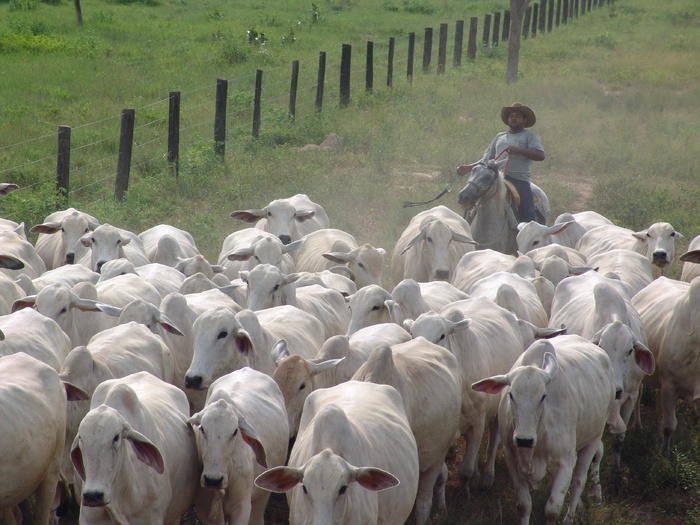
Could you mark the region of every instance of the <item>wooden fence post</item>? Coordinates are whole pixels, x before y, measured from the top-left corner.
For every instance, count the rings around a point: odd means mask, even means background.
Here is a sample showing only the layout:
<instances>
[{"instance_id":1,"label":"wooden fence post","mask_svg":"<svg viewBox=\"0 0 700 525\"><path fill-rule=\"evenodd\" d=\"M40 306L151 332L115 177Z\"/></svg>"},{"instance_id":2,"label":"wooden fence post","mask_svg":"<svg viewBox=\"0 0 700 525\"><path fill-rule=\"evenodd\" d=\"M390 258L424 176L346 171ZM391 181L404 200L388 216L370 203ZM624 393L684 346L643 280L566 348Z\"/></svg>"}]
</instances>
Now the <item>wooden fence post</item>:
<instances>
[{"instance_id":1,"label":"wooden fence post","mask_svg":"<svg viewBox=\"0 0 700 525\"><path fill-rule=\"evenodd\" d=\"M561 23L564 25L568 24L567 23L569 12L569 0L563 0L563 7L562 12Z\"/></svg>"},{"instance_id":2,"label":"wooden fence post","mask_svg":"<svg viewBox=\"0 0 700 525\"><path fill-rule=\"evenodd\" d=\"M548 32L551 32L553 28L554 14L554 0L549 0L548 14L547 29Z\"/></svg>"},{"instance_id":3,"label":"wooden fence post","mask_svg":"<svg viewBox=\"0 0 700 525\"><path fill-rule=\"evenodd\" d=\"M344 108L349 105L350 97L350 86L351 64L351 50L352 48L350 44L342 44L340 75L340 107Z\"/></svg>"},{"instance_id":4,"label":"wooden fence post","mask_svg":"<svg viewBox=\"0 0 700 525\"><path fill-rule=\"evenodd\" d=\"M387 87L391 88L393 84L393 71L394 59L395 41L395 37L390 37L389 42L388 48L387 67Z\"/></svg>"},{"instance_id":5,"label":"wooden fence post","mask_svg":"<svg viewBox=\"0 0 700 525\"><path fill-rule=\"evenodd\" d=\"M60 125L58 130L57 164L56 189L61 197L60 201L56 203L56 208L59 209L68 205L69 185L70 157L71 131L71 126ZM65 205L61 207L61 201Z\"/></svg>"},{"instance_id":6,"label":"wooden fence post","mask_svg":"<svg viewBox=\"0 0 700 525\"><path fill-rule=\"evenodd\" d=\"M488 47L490 36L491 18L491 14L485 14L484 19L482 35L482 42L485 47Z\"/></svg>"},{"instance_id":7,"label":"wooden fence post","mask_svg":"<svg viewBox=\"0 0 700 525\"><path fill-rule=\"evenodd\" d=\"M510 23L510 11L505 9L504 13L502 31L502 40L504 41L508 41L509 37Z\"/></svg>"},{"instance_id":8,"label":"wooden fence post","mask_svg":"<svg viewBox=\"0 0 700 525\"><path fill-rule=\"evenodd\" d=\"M373 42L368 40L366 51L366 83L365 88L366 92L371 93L373 89Z\"/></svg>"},{"instance_id":9,"label":"wooden fence post","mask_svg":"<svg viewBox=\"0 0 700 525\"><path fill-rule=\"evenodd\" d=\"M535 3L532 7L532 24L531 29L532 37L535 38L537 33L538 24L539 18L539 4Z\"/></svg>"},{"instance_id":10,"label":"wooden fence post","mask_svg":"<svg viewBox=\"0 0 700 525\"><path fill-rule=\"evenodd\" d=\"M135 109L124 109L122 112L119 153L115 189L115 198L122 203L124 195L128 189L133 142L135 114Z\"/></svg>"},{"instance_id":11,"label":"wooden fence post","mask_svg":"<svg viewBox=\"0 0 700 525\"><path fill-rule=\"evenodd\" d=\"M580 10L580 14L583 15L585 14L586 10L586 0L582 0L581 3ZM589 8L588 10L590 10L590 5Z\"/></svg>"},{"instance_id":12,"label":"wooden fence post","mask_svg":"<svg viewBox=\"0 0 700 525\"><path fill-rule=\"evenodd\" d=\"M167 158L169 167L171 174L177 178L179 175L179 139L181 92L177 91L170 92L169 103L168 139L168 151Z\"/></svg>"},{"instance_id":13,"label":"wooden fence post","mask_svg":"<svg viewBox=\"0 0 700 525\"><path fill-rule=\"evenodd\" d=\"M538 27L540 33L544 33L546 29L547 2L547 0L541 0L539 6L539 20Z\"/></svg>"},{"instance_id":14,"label":"wooden fence post","mask_svg":"<svg viewBox=\"0 0 700 525\"><path fill-rule=\"evenodd\" d=\"M475 60L477 46L476 43L478 21L478 17L470 17L470 29L468 38L467 57L468 60L473 61Z\"/></svg>"},{"instance_id":15,"label":"wooden fence post","mask_svg":"<svg viewBox=\"0 0 700 525\"><path fill-rule=\"evenodd\" d=\"M439 40L438 55L438 62L437 73L442 75L445 71L446 53L448 31L448 25L445 23L441 23L440 26Z\"/></svg>"},{"instance_id":16,"label":"wooden fence post","mask_svg":"<svg viewBox=\"0 0 700 525\"><path fill-rule=\"evenodd\" d=\"M525 11L522 30L522 38L527 39L529 35L531 18L532 14L532 7L528 6Z\"/></svg>"},{"instance_id":17,"label":"wooden fence post","mask_svg":"<svg viewBox=\"0 0 700 525\"><path fill-rule=\"evenodd\" d=\"M228 81L224 79L218 78L216 86L216 102L214 128L214 152L223 159L225 152L226 124L227 91Z\"/></svg>"},{"instance_id":18,"label":"wooden fence post","mask_svg":"<svg viewBox=\"0 0 700 525\"><path fill-rule=\"evenodd\" d=\"M492 44L495 48L498 45L500 38L501 15L500 11L494 13L493 32Z\"/></svg>"},{"instance_id":19,"label":"wooden fence post","mask_svg":"<svg viewBox=\"0 0 700 525\"><path fill-rule=\"evenodd\" d=\"M422 65L422 69L423 73L428 73L430 69L431 62L432 48L433 32L433 28L427 27L424 32L424 43Z\"/></svg>"},{"instance_id":20,"label":"wooden fence post","mask_svg":"<svg viewBox=\"0 0 700 525\"><path fill-rule=\"evenodd\" d=\"M253 138L258 139L261 125L261 99L262 85L263 69L257 69L256 76L254 98L253 124L252 131Z\"/></svg>"},{"instance_id":21,"label":"wooden fence post","mask_svg":"<svg viewBox=\"0 0 700 525\"><path fill-rule=\"evenodd\" d=\"M463 46L464 20L457 20L456 23L454 44L453 59L453 67L457 67L461 66Z\"/></svg>"},{"instance_id":22,"label":"wooden fence post","mask_svg":"<svg viewBox=\"0 0 700 525\"><path fill-rule=\"evenodd\" d=\"M299 60L294 60L292 64L292 69L290 89L289 106L289 115L292 121L295 121L296 105L297 89L298 85L299 69Z\"/></svg>"},{"instance_id":23,"label":"wooden fence post","mask_svg":"<svg viewBox=\"0 0 700 525\"><path fill-rule=\"evenodd\" d=\"M319 54L319 60L318 73L317 88L315 104L315 108L316 112L321 112L322 108L323 100L325 77L326 55L326 51L321 51Z\"/></svg>"},{"instance_id":24,"label":"wooden fence post","mask_svg":"<svg viewBox=\"0 0 700 525\"><path fill-rule=\"evenodd\" d=\"M413 75L413 71L415 47L415 32L409 32L408 48L407 71L407 79L411 83Z\"/></svg>"},{"instance_id":25,"label":"wooden fence post","mask_svg":"<svg viewBox=\"0 0 700 525\"><path fill-rule=\"evenodd\" d=\"M556 27L559 27L561 20L561 16L562 0L557 0L556 11L556 18L555 23Z\"/></svg>"}]
</instances>

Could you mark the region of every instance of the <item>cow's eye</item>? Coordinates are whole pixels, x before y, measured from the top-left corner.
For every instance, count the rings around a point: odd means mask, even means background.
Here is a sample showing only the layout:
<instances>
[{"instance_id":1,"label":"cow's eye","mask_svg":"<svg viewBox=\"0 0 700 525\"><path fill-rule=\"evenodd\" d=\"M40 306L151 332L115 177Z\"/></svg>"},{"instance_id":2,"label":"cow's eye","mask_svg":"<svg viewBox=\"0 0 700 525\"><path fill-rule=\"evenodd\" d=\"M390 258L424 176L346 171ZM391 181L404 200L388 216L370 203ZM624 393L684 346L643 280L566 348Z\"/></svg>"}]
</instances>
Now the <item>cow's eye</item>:
<instances>
[{"instance_id":1,"label":"cow's eye","mask_svg":"<svg viewBox=\"0 0 700 525\"><path fill-rule=\"evenodd\" d=\"M218 334L217 339L223 339L223 338L227 337L227 331L225 330L223 330Z\"/></svg>"},{"instance_id":2,"label":"cow's eye","mask_svg":"<svg viewBox=\"0 0 700 525\"><path fill-rule=\"evenodd\" d=\"M379 311L381 307L379 306L374 306L372 309L372 311Z\"/></svg>"},{"instance_id":3,"label":"cow's eye","mask_svg":"<svg viewBox=\"0 0 700 525\"><path fill-rule=\"evenodd\" d=\"M533 246L535 246L539 244L539 241L534 241L533 244Z\"/></svg>"},{"instance_id":4,"label":"cow's eye","mask_svg":"<svg viewBox=\"0 0 700 525\"><path fill-rule=\"evenodd\" d=\"M119 440L119 434L116 434L113 439L113 444L117 444Z\"/></svg>"},{"instance_id":5,"label":"cow's eye","mask_svg":"<svg viewBox=\"0 0 700 525\"><path fill-rule=\"evenodd\" d=\"M60 230L62 233L66 231L65 230L62 226L60 229Z\"/></svg>"},{"instance_id":6,"label":"cow's eye","mask_svg":"<svg viewBox=\"0 0 700 525\"><path fill-rule=\"evenodd\" d=\"M59 315L63 314L67 312L67 310L65 307L60 310L58 315Z\"/></svg>"},{"instance_id":7,"label":"cow's eye","mask_svg":"<svg viewBox=\"0 0 700 525\"><path fill-rule=\"evenodd\" d=\"M236 436L238 432L238 427L234 432L232 436L232 438Z\"/></svg>"},{"instance_id":8,"label":"cow's eye","mask_svg":"<svg viewBox=\"0 0 700 525\"><path fill-rule=\"evenodd\" d=\"M541 404L544 401L547 396L547 394L543 394L540 402Z\"/></svg>"},{"instance_id":9,"label":"cow's eye","mask_svg":"<svg viewBox=\"0 0 700 525\"><path fill-rule=\"evenodd\" d=\"M272 216L271 212L267 212L267 216L270 217Z\"/></svg>"},{"instance_id":10,"label":"cow's eye","mask_svg":"<svg viewBox=\"0 0 700 525\"><path fill-rule=\"evenodd\" d=\"M445 334L441 334L440 339L439 337L438 341L441 341L445 339L446 338Z\"/></svg>"},{"instance_id":11,"label":"cow's eye","mask_svg":"<svg viewBox=\"0 0 700 525\"><path fill-rule=\"evenodd\" d=\"M274 286L273 291L273 292L277 292L279 289L279 284L278 284Z\"/></svg>"},{"instance_id":12,"label":"cow's eye","mask_svg":"<svg viewBox=\"0 0 700 525\"><path fill-rule=\"evenodd\" d=\"M359 268L363 269L364 271L365 269L365 267L363 263L358 263Z\"/></svg>"},{"instance_id":13,"label":"cow's eye","mask_svg":"<svg viewBox=\"0 0 700 525\"><path fill-rule=\"evenodd\" d=\"M344 486L341 486L338 493L341 495L345 494L346 490L347 490L347 486L346 485L342 485Z\"/></svg>"},{"instance_id":14,"label":"cow's eye","mask_svg":"<svg viewBox=\"0 0 700 525\"><path fill-rule=\"evenodd\" d=\"M302 484L302 489L305 495L306 493L307 495L307 490L305 486L303 485Z\"/></svg>"}]
</instances>

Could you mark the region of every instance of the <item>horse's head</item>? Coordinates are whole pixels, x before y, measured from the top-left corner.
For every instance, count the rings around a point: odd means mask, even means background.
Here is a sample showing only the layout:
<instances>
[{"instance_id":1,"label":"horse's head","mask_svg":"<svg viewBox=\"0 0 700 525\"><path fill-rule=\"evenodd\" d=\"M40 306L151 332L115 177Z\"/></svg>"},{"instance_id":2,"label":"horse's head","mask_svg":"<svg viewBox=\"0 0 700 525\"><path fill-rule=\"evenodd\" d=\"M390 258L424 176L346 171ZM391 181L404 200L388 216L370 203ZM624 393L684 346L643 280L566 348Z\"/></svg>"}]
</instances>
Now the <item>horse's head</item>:
<instances>
[{"instance_id":1,"label":"horse's head","mask_svg":"<svg viewBox=\"0 0 700 525\"><path fill-rule=\"evenodd\" d=\"M499 178L499 169L497 163L492 160L480 162L472 169L466 184L459 194L458 201L459 205L465 210L469 210L475 206L481 198L489 194Z\"/></svg>"}]
</instances>

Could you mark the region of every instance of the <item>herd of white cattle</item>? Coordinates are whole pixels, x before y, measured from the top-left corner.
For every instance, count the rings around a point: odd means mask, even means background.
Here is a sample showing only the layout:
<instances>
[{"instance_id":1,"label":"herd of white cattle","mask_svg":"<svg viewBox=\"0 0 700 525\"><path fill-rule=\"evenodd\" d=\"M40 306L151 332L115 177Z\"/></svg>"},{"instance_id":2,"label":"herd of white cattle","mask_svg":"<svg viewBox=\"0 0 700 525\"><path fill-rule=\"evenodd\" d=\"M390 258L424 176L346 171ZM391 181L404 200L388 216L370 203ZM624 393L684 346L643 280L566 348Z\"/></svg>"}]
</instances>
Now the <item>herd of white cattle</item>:
<instances>
[{"instance_id":1,"label":"herd of white cattle","mask_svg":"<svg viewBox=\"0 0 700 525\"><path fill-rule=\"evenodd\" d=\"M663 276L681 235L663 221L637 233L615 225L597 212L562 214L552 226L520 224L517 256L477 248L466 220L443 205L416 214L396 242L389 265L393 287L384 288L385 250L358 242L353 235L333 228L323 207L301 194L272 201L264 208L232 212L231 217L252 224L226 237L216 265L204 259L190 233L163 223L138 234L114 227L73 208L53 213L29 231L40 235L34 245L27 241L23 226L0 218L0 412L4 417L0 436L0 523L21 523L20 502L33 495L36 524L57 523L62 504L80 505L80 524L177 524L193 504L202 524L262 525L270 492L287 492L290 524L403 524L410 516L423 525L437 512L445 513L446 456L461 434L467 446L458 470L462 486L492 487L500 445L516 492L520 524L530 523L531 492L550 471L553 485L545 510L547 524L554 524L569 493L565 522L571 522L589 476L596 500L603 497L599 476L604 431L611 433L617 468L626 428L636 414L642 384L658 389L660 450L669 453L678 398L700 411L700 283L700 237L690 242L680 282ZM478 451L487 438L486 463L479 466Z\"/></svg>"}]
</instances>

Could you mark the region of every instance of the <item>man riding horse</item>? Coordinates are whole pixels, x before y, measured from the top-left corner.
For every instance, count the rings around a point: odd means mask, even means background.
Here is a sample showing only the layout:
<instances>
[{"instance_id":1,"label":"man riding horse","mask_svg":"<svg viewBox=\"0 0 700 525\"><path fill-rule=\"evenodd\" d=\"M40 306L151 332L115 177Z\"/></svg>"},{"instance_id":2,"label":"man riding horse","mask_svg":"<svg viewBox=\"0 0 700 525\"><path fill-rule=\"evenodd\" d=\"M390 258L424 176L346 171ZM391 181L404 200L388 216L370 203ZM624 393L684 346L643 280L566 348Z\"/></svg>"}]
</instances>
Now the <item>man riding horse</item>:
<instances>
[{"instance_id":1,"label":"man riding horse","mask_svg":"<svg viewBox=\"0 0 700 525\"><path fill-rule=\"evenodd\" d=\"M536 121L536 116L532 109L516 101L510 106L504 106L501 110L501 120L510 127L508 131L498 133L491 143L486 149L483 156L479 161L458 167L457 172L461 175L466 175L478 164L494 159L499 167L504 173L506 180L516 188L520 198L520 204L517 210L517 222L528 222L536 219L536 214L532 189L530 184L531 168L534 161L541 161L545 159L545 153L539 137L533 131L526 129L532 127Z\"/></svg>"}]
</instances>

